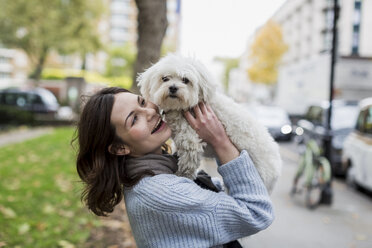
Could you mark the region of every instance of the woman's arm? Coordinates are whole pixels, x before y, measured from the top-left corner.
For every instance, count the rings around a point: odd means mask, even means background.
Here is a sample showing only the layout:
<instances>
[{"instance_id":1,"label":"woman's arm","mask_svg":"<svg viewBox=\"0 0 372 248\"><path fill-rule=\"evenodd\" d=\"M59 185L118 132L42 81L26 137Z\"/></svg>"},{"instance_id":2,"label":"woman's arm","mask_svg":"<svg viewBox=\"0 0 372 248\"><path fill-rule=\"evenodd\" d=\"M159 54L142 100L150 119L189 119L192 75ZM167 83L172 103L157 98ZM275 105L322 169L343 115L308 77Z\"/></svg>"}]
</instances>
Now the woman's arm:
<instances>
[{"instance_id":1,"label":"woman's arm","mask_svg":"<svg viewBox=\"0 0 372 248\"><path fill-rule=\"evenodd\" d=\"M239 157L217 168L223 178L229 193L222 192L218 193L203 189L187 178L166 174L144 178L133 190L131 195L128 191L125 197L128 214L136 240L140 243L139 247L208 247L227 243L233 240L253 234L268 227L272 222L274 217L271 201L264 185L247 152L243 150ZM136 239L143 237L142 242Z\"/></svg>"},{"instance_id":2,"label":"woman's arm","mask_svg":"<svg viewBox=\"0 0 372 248\"><path fill-rule=\"evenodd\" d=\"M223 126L209 105L202 102L194 107L195 118L189 111L185 112L185 117L191 126L197 133L201 139L210 144L214 149L218 157L222 164L224 164L238 157L239 153L238 149L234 146L228 137Z\"/></svg>"}]
</instances>

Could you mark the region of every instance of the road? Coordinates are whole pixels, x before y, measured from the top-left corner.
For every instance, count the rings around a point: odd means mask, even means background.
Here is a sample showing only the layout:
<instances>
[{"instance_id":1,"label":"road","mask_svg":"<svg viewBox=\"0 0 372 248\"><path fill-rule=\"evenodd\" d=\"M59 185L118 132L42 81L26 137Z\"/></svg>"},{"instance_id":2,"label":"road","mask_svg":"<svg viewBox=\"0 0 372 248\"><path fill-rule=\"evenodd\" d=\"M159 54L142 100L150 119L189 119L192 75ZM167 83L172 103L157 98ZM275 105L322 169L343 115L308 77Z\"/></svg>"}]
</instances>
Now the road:
<instances>
[{"instance_id":1,"label":"road","mask_svg":"<svg viewBox=\"0 0 372 248\"><path fill-rule=\"evenodd\" d=\"M244 240L242 246L252 248L324 248L372 248L372 199L371 195L347 187L343 180L334 180L332 185L334 193L333 204L330 206L321 206L314 210L310 210L304 207L304 201L302 197L292 200L289 194L294 174L297 167L298 156L296 153L296 148L293 143L280 143L280 147L283 161L283 168L281 176L272 195L272 200L274 205L276 218L274 222L268 229L263 231ZM207 172L214 174L211 170Z\"/></svg>"}]
</instances>

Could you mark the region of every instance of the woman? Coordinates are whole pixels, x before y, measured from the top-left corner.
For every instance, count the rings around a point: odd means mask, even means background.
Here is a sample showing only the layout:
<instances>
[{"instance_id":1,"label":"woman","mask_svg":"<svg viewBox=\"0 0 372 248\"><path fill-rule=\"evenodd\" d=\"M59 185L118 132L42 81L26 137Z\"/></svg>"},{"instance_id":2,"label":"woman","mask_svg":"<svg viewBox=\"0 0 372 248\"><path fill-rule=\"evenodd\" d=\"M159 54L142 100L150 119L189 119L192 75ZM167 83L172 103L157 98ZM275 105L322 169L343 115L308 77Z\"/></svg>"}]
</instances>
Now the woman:
<instances>
[{"instance_id":1,"label":"woman","mask_svg":"<svg viewBox=\"0 0 372 248\"><path fill-rule=\"evenodd\" d=\"M77 131L79 150L77 160L77 172L86 185L83 197L89 209L99 216L104 216L112 211L124 196L127 212L134 237L138 247L219 247L233 240L253 234L268 227L273 222L273 212L271 202L265 187L246 151L239 152L229 139L223 127L209 106L202 103L194 108L195 117L186 111L185 117L201 138L214 147L221 164L218 169L230 194L223 192L217 193L200 187L192 180L174 175L177 169L177 161L175 157L166 153L164 144L171 136L170 128L161 119L157 106L150 102L146 102L143 98L120 88L105 88L91 97L82 111Z\"/></svg>"}]
</instances>

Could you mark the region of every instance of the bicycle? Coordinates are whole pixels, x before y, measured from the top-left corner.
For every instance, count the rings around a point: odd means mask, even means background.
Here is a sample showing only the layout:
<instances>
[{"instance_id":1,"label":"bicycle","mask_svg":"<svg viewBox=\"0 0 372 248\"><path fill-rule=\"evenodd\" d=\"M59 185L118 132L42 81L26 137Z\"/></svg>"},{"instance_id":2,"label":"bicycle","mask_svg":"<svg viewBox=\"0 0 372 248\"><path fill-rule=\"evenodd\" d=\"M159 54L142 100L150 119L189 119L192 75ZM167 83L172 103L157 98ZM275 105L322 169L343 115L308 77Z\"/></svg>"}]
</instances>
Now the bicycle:
<instances>
[{"instance_id":1,"label":"bicycle","mask_svg":"<svg viewBox=\"0 0 372 248\"><path fill-rule=\"evenodd\" d=\"M323 190L325 190L331 178L331 166L327 158L321 156L321 150L320 148L314 139L310 139L306 144L306 148L301 157L300 164L298 169L295 175L291 192L291 196L293 197L297 194L302 194L303 191L305 191L305 204L307 208L312 209L316 208L321 203Z\"/></svg>"}]
</instances>

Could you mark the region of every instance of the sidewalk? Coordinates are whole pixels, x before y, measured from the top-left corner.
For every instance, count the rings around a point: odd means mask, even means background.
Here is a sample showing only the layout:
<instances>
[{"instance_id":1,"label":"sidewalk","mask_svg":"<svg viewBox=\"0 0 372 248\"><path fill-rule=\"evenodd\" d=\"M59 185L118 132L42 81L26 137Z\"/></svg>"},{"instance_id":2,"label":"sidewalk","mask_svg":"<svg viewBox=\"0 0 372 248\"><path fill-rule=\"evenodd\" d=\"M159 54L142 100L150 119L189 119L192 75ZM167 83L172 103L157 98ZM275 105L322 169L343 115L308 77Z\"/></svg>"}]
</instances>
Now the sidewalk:
<instances>
[{"instance_id":1,"label":"sidewalk","mask_svg":"<svg viewBox=\"0 0 372 248\"><path fill-rule=\"evenodd\" d=\"M18 128L14 130L0 134L0 147L12 144L21 142L26 140L31 139L47 134L51 133L54 129L51 127L44 127L30 128L26 127L24 128Z\"/></svg>"}]
</instances>

